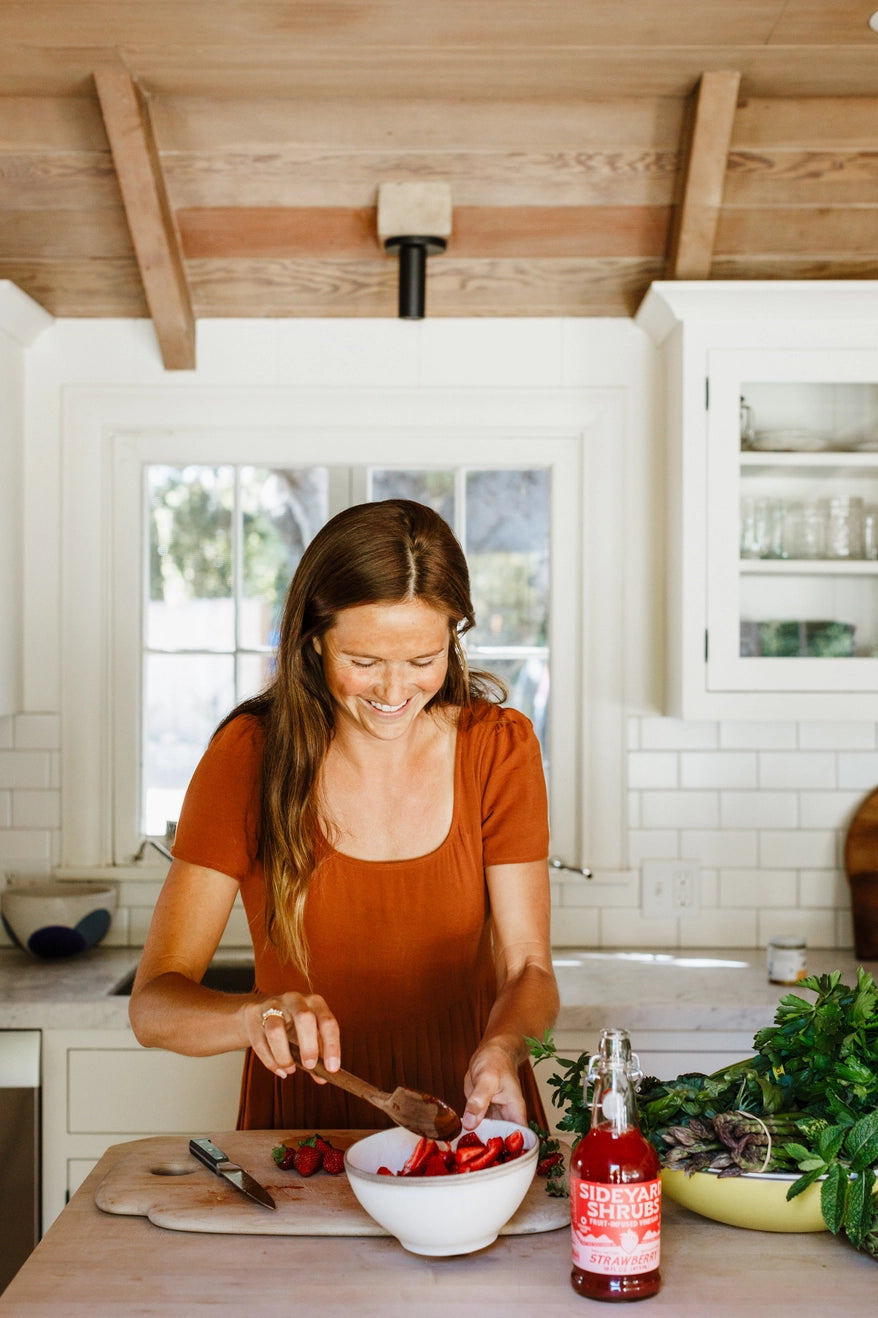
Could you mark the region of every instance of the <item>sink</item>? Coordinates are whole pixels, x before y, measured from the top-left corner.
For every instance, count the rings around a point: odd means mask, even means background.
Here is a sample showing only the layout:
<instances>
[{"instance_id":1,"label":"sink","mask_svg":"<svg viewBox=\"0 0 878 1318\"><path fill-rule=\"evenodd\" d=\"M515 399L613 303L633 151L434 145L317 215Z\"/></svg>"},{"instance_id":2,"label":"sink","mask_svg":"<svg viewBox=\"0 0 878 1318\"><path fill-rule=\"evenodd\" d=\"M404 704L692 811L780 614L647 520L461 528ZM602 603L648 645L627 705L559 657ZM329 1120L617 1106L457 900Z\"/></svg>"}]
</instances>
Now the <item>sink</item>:
<instances>
[{"instance_id":1,"label":"sink","mask_svg":"<svg viewBox=\"0 0 878 1318\"><path fill-rule=\"evenodd\" d=\"M255 969L252 961L227 961L217 960L210 963L201 981L204 986L219 991L235 993L248 993L253 990L255 982ZM119 996L130 995L137 969L135 966L111 991L112 995Z\"/></svg>"}]
</instances>

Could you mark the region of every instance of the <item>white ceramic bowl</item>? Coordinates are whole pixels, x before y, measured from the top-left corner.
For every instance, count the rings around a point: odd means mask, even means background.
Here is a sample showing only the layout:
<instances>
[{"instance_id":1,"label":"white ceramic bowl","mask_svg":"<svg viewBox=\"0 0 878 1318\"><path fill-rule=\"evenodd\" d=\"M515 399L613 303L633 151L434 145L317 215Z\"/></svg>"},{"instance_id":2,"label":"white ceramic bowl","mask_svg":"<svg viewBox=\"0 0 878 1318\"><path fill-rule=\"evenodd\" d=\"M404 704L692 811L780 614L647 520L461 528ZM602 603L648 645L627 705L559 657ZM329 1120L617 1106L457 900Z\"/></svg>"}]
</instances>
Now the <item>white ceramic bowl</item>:
<instances>
[{"instance_id":1,"label":"white ceramic bowl","mask_svg":"<svg viewBox=\"0 0 878 1318\"><path fill-rule=\"evenodd\" d=\"M94 946L107 934L116 905L117 890L113 885L72 881L42 881L18 886L8 886L0 895L0 913L5 930L15 944L41 958L55 958L71 956Z\"/></svg>"},{"instance_id":2,"label":"white ceramic bowl","mask_svg":"<svg viewBox=\"0 0 878 1318\"><path fill-rule=\"evenodd\" d=\"M523 1201L535 1174L539 1149L537 1137L529 1128L506 1121L484 1120L476 1130L483 1142L496 1135L504 1137L516 1129L524 1135L524 1152L510 1162L478 1172L425 1178L378 1175L378 1167L385 1166L394 1172L401 1170L419 1138L398 1126L363 1138L346 1150L345 1165L351 1188L364 1210L408 1250L421 1255L439 1256L471 1253L492 1243Z\"/></svg>"}]
</instances>

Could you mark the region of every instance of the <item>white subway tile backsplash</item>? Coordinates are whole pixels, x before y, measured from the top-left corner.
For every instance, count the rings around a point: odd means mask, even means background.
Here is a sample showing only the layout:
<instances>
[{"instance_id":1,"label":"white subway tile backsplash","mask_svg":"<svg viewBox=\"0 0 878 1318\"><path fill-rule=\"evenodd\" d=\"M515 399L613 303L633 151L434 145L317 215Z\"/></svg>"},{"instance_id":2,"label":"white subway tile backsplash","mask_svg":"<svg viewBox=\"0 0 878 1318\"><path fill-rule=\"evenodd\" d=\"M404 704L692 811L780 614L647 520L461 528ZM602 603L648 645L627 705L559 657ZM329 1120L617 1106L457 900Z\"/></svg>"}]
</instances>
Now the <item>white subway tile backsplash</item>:
<instances>
[{"instance_id":1,"label":"white subway tile backsplash","mask_svg":"<svg viewBox=\"0 0 878 1318\"><path fill-rule=\"evenodd\" d=\"M14 745L17 750L55 750L60 748L60 720L57 714L45 713L17 714L14 719Z\"/></svg>"},{"instance_id":2,"label":"white subway tile backsplash","mask_svg":"<svg viewBox=\"0 0 878 1318\"><path fill-rule=\"evenodd\" d=\"M45 751L0 751L0 787L11 788L47 788L50 784L51 761L49 753Z\"/></svg>"},{"instance_id":3,"label":"white subway tile backsplash","mask_svg":"<svg viewBox=\"0 0 878 1318\"><path fill-rule=\"evenodd\" d=\"M837 837L834 831L813 829L795 830L762 830L759 835L759 863L766 868L836 868Z\"/></svg>"},{"instance_id":4,"label":"white subway tile backsplash","mask_svg":"<svg viewBox=\"0 0 878 1318\"><path fill-rule=\"evenodd\" d=\"M715 751L711 753L695 752L683 752L680 756L681 773L680 780L682 788L755 788L757 784L757 759L754 753Z\"/></svg>"},{"instance_id":5,"label":"white subway tile backsplash","mask_svg":"<svg viewBox=\"0 0 878 1318\"><path fill-rule=\"evenodd\" d=\"M846 876L841 872L834 870L802 870L799 874L799 905L804 908L846 908L849 904L849 888Z\"/></svg>"},{"instance_id":6,"label":"white subway tile backsplash","mask_svg":"<svg viewBox=\"0 0 878 1318\"><path fill-rule=\"evenodd\" d=\"M686 946L705 948L738 947L752 947L757 945L757 921L755 912L740 910L717 909L710 911L702 910L700 914L682 924L682 938Z\"/></svg>"},{"instance_id":7,"label":"white subway tile backsplash","mask_svg":"<svg viewBox=\"0 0 878 1318\"><path fill-rule=\"evenodd\" d=\"M664 788L675 789L679 784L678 766L679 758L675 752L630 752L628 759L628 782L630 787L635 789Z\"/></svg>"},{"instance_id":8,"label":"white subway tile backsplash","mask_svg":"<svg viewBox=\"0 0 878 1318\"><path fill-rule=\"evenodd\" d=\"M718 793L711 791L681 791L644 791L642 797L642 820L645 828L674 827L679 828L716 827L719 822L719 804Z\"/></svg>"},{"instance_id":9,"label":"white subway tile backsplash","mask_svg":"<svg viewBox=\"0 0 878 1318\"><path fill-rule=\"evenodd\" d=\"M718 744L718 724L710 722L690 722L669 718L643 717L641 724L641 746L643 750L684 749L707 749L716 748Z\"/></svg>"},{"instance_id":10,"label":"white subway tile backsplash","mask_svg":"<svg viewBox=\"0 0 878 1318\"><path fill-rule=\"evenodd\" d=\"M638 828L641 823L641 802L640 793L636 791L629 791L627 794L627 824L629 830Z\"/></svg>"},{"instance_id":11,"label":"white subway tile backsplash","mask_svg":"<svg viewBox=\"0 0 878 1318\"><path fill-rule=\"evenodd\" d=\"M758 834L752 830L718 830L687 830L681 833L681 858L699 859L703 865L713 866L719 869L730 867L749 867L757 865L758 847Z\"/></svg>"},{"instance_id":12,"label":"white subway tile backsplash","mask_svg":"<svg viewBox=\"0 0 878 1318\"><path fill-rule=\"evenodd\" d=\"M600 911L600 937L602 947L631 947L652 949L679 945L679 922L675 919L645 919L638 910L622 910L609 908ZM687 921L687 927L693 922Z\"/></svg>"},{"instance_id":13,"label":"white subway tile backsplash","mask_svg":"<svg viewBox=\"0 0 878 1318\"><path fill-rule=\"evenodd\" d=\"M17 828L45 828L50 829L60 827L60 795L57 791L17 790L12 793L12 827Z\"/></svg>"},{"instance_id":14,"label":"white subway tile backsplash","mask_svg":"<svg viewBox=\"0 0 878 1318\"><path fill-rule=\"evenodd\" d=\"M0 792L0 828L10 828L12 820L12 793L6 789Z\"/></svg>"},{"instance_id":15,"label":"white subway tile backsplash","mask_svg":"<svg viewBox=\"0 0 878 1318\"><path fill-rule=\"evenodd\" d=\"M757 913L758 941L767 945L769 940L776 937L795 936L804 938L812 947L830 947L834 946L835 928L834 912L828 911L808 911L801 909L767 909Z\"/></svg>"},{"instance_id":16,"label":"white subway tile backsplash","mask_svg":"<svg viewBox=\"0 0 878 1318\"><path fill-rule=\"evenodd\" d=\"M801 820L806 827L839 829L846 831L856 809L861 802L863 793L859 791L803 791L798 794Z\"/></svg>"},{"instance_id":17,"label":"white subway tile backsplash","mask_svg":"<svg viewBox=\"0 0 878 1318\"><path fill-rule=\"evenodd\" d=\"M0 830L0 869L7 870L33 862L42 862L47 865L52 861L52 839L50 830L42 829L11 828Z\"/></svg>"},{"instance_id":18,"label":"white subway tile backsplash","mask_svg":"<svg viewBox=\"0 0 878 1318\"><path fill-rule=\"evenodd\" d=\"M876 724L868 721L835 723L828 721L810 723L806 722L799 724L799 747L803 749L852 749L865 750L876 749Z\"/></svg>"},{"instance_id":19,"label":"white subway tile backsplash","mask_svg":"<svg viewBox=\"0 0 878 1318\"><path fill-rule=\"evenodd\" d=\"M630 832L628 842L628 858L631 865L636 868L646 859L679 859L679 837L676 831L669 829L640 829Z\"/></svg>"},{"instance_id":20,"label":"white subway tile backsplash","mask_svg":"<svg viewBox=\"0 0 878 1318\"><path fill-rule=\"evenodd\" d=\"M797 726L793 723L785 723L722 722L719 726L719 744L724 749L794 749L797 745Z\"/></svg>"},{"instance_id":21,"label":"white subway tile backsplash","mask_svg":"<svg viewBox=\"0 0 878 1318\"><path fill-rule=\"evenodd\" d=\"M769 788L832 789L836 787L836 756L827 752L813 752L799 754L764 751L759 755L759 786Z\"/></svg>"},{"instance_id":22,"label":"white subway tile backsplash","mask_svg":"<svg viewBox=\"0 0 878 1318\"><path fill-rule=\"evenodd\" d=\"M725 869L720 872L719 889L719 905L723 908L751 908L755 910L765 907L793 907L798 904L799 888L796 870Z\"/></svg>"},{"instance_id":23,"label":"white subway tile backsplash","mask_svg":"<svg viewBox=\"0 0 878 1318\"><path fill-rule=\"evenodd\" d=\"M593 947L601 945L600 924L600 912L596 909L562 908L552 910L551 934L553 945L557 947Z\"/></svg>"},{"instance_id":24,"label":"white subway tile backsplash","mask_svg":"<svg viewBox=\"0 0 878 1318\"><path fill-rule=\"evenodd\" d=\"M838 754L838 787L844 789L861 789L865 793L872 790L878 783L878 752L867 753L843 752Z\"/></svg>"},{"instance_id":25,"label":"white subway tile backsplash","mask_svg":"<svg viewBox=\"0 0 878 1318\"><path fill-rule=\"evenodd\" d=\"M0 750L12 749L14 744L13 731L14 724L13 717L8 715L0 716Z\"/></svg>"},{"instance_id":26,"label":"white subway tile backsplash","mask_svg":"<svg viewBox=\"0 0 878 1318\"><path fill-rule=\"evenodd\" d=\"M795 792L765 791L723 791L720 796L720 821L723 828L733 828L796 827L799 821L799 794Z\"/></svg>"}]
</instances>

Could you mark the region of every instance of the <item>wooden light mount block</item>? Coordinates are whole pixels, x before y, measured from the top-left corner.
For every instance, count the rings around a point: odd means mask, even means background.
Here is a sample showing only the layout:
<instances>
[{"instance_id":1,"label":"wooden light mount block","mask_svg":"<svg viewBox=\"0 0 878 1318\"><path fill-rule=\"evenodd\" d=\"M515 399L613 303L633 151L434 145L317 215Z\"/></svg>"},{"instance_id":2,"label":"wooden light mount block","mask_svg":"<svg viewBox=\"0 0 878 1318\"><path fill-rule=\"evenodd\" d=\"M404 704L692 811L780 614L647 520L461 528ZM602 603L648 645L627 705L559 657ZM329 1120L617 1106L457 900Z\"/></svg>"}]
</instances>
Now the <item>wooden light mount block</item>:
<instances>
[{"instance_id":1,"label":"wooden light mount block","mask_svg":"<svg viewBox=\"0 0 878 1318\"><path fill-rule=\"evenodd\" d=\"M400 265L398 313L402 319L422 319L425 315L426 269L427 257L445 250L452 225L452 206L450 185L439 182L391 182L378 185L378 234L386 251L398 253Z\"/></svg>"}]
</instances>

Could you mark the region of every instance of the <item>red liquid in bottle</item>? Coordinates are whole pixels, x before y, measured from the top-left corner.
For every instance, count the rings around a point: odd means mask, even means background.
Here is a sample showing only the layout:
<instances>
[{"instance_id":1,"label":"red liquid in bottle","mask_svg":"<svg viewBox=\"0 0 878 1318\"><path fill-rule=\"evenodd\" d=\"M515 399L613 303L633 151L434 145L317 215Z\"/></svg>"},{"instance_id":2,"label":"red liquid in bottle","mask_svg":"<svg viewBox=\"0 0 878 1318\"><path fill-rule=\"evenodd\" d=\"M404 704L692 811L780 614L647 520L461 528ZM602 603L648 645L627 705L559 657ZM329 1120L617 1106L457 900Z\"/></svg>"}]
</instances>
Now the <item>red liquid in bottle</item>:
<instances>
[{"instance_id":1,"label":"red liquid in bottle","mask_svg":"<svg viewBox=\"0 0 878 1318\"><path fill-rule=\"evenodd\" d=\"M572 1288L580 1295L599 1300L632 1300L649 1297L659 1291L661 1283L658 1265L658 1232L660 1224L660 1166L656 1152L636 1127L617 1134L606 1125L593 1128L577 1145L571 1161L571 1201L574 1212L577 1182L585 1183L584 1192L580 1189L580 1210L583 1214L594 1213L591 1224L580 1237L583 1242L583 1261L587 1255L599 1271L574 1265L571 1274ZM603 1248L600 1237L624 1237L627 1231L640 1236L645 1229L654 1235L655 1267L647 1271L625 1272L624 1263L611 1261L614 1250L609 1240ZM642 1266L644 1254L642 1245L637 1266ZM626 1227L624 1218L630 1218L630 1227Z\"/></svg>"}]
</instances>

